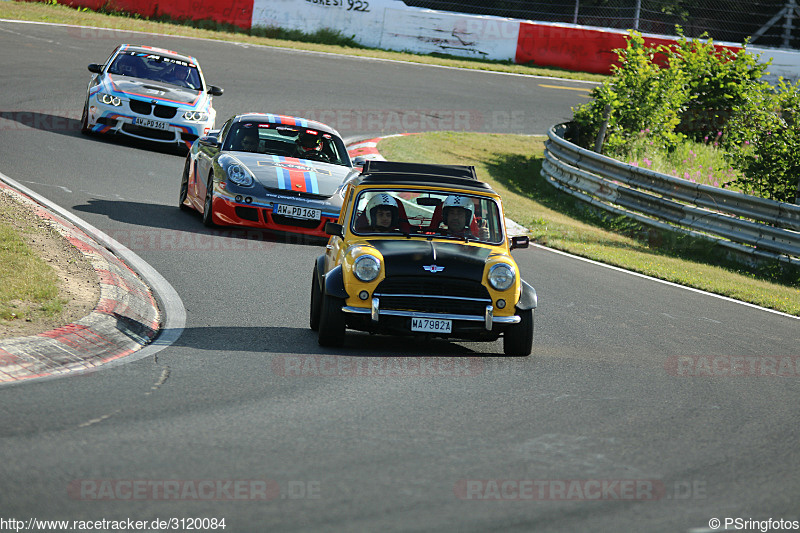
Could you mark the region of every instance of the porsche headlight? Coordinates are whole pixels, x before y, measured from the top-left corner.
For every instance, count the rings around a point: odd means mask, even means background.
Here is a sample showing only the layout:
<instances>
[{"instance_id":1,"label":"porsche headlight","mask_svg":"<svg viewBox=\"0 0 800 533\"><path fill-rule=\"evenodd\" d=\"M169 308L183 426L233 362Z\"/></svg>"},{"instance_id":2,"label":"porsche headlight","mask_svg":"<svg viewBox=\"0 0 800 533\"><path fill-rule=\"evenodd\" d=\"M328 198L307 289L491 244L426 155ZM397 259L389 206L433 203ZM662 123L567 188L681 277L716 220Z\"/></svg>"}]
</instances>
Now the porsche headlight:
<instances>
[{"instance_id":1,"label":"porsche headlight","mask_svg":"<svg viewBox=\"0 0 800 533\"><path fill-rule=\"evenodd\" d=\"M227 174L230 181L240 186L248 187L253 185L253 178L249 172L239 164L233 164L227 167Z\"/></svg>"},{"instance_id":2,"label":"porsche headlight","mask_svg":"<svg viewBox=\"0 0 800 533\"><path fill-rule=\"evenodd\" d=\"M123 105L119 97L106 93L99 93L96 98L102 103L108 105L119 106Z\"/></svg>"},{"instance_id":3,"label":"porsche headlight","mask_svg":"<svg viewBox=\"0 0 800 533\"><path fill-rule=\"evenodd\" d=\"M354 264L353 271L356 278L363 282L371 282L380 274L380 260L371 255L362 255L356 259Z\"/></svg>"},{"instance_id":4,"label":"porsche headlight","mask_svg":"<svg viewBox=\"0 0 800 533\"><path fill-rule=\"evenodd\" d=\"M203 122L207 121L209 117L208 113L197 111L187 111L183 114L183 118L188 121L197 122Z\"/></svg>"},{"instance_id":5,"label":"porsche headlight","mask_svg":"<svg viewBox=\"0 0 800 533\"><path fill-rule=\"evenodd\" d=\"M516 275L514 267L506 263L497 263L489 269L488 280L491 286L495 289L501 291L507 290L515 283Z\"/></svg>"}]
</instances>

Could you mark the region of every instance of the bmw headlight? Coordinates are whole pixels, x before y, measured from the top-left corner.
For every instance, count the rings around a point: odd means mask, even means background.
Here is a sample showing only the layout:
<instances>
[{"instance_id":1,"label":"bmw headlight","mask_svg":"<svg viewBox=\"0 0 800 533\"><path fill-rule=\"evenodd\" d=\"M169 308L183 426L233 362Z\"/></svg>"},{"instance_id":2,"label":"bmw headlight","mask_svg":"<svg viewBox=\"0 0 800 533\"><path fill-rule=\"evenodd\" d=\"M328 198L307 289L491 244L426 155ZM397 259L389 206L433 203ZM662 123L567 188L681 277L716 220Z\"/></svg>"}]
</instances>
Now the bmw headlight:
<instances>
[{"instance_id":1,"label":"bmw headlight","mask_svg":"<svg viewBox=\"0 0 800 533\"><path fill-rule=\"evenodd\" d=\"M506 263L497 263L489 269L488 280L491 286L495 289L501 291L507 290L515 283L516 275L514 267Z\"/></svg>"},{"instance_id":2,"label":"bmw headlight","mask_svg":"<svg viewBox=\"0 0 800 533\"><path fill-rule=\"evenodd\" d=\"M362 282L371 282L380 274L380 260L371 255L362 255L355 260L353 271L355 276Z\"/></svg>"},{"instance_id":3,"label":"bmw headlight","mask_svg":"<svg viewBox=\"0 0 800 533\"><path fill-rule=\"evenodd\" d=\"M253 185L253 177L241 164L233 164L227 167L227 174L230 181L240 186L248 187Z\"/></svg>"},{"instance_id":4,"label":"bmw headlight","mask_svg":"<svg viewBox=\"0 0 800 533\"><path fill-rule=\"evenodd\" d=\"M96 98L102 103L108 105L119 106L123 105L119 97L106 93L99 93Z\"/></svg>"},{"instance_id":5,"label":"bmw headlight","mask_svg":"<svg viewBox=\"0 0 800 533\"><path fill-rule=\"evenodd\" d=\"M203 122L208 121L209 117L208 113L197 111L187 111L183 114L183 118L188 121L197 122Z\"/></svg>"}]
</instances>

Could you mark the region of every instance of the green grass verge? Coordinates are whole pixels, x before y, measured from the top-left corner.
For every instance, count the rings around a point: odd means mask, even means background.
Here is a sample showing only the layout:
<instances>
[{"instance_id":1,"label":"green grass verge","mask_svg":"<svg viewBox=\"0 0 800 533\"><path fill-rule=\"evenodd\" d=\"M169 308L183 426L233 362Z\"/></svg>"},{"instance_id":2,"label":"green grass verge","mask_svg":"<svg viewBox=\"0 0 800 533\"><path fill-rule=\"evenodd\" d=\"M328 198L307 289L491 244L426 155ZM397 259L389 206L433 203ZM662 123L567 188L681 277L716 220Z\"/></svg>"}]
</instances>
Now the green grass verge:
<instances>
[{"instance_id":1,"label":"green grass verge","mask_svg":"<svg viewBox=\"0 0 800 533\"><path fill-rule=\"evenodd\" d=\"M707 241L673 234L646 230L624 217L610 217L588 208L582 203L556 190L540 176L545 136L495 135L468 133L438 132L388 138L380 142L379 149L383 156L391 160L474 165L480 178L486 181L502 196L506 215L527 228L535 241L553 248L662 279L800 316L800 272L796 269L782 269L774 265L751 269L724 259L725 251Z\"/></svg>"},{"instance_id":2,"label":"green grass verge","mask_svg":"<svg viewBox=\"0 0 800 533\"><path fill-rule=\"evenodd\" d=\"M9 321L31 319L39 317L52 317L60 314L66 302L58 297L59 293L58 280L55 270L37 256L25 242L20 231L5 223L0 223L0 287L0 320ZM7 208L0 206L1 214L6 215Z\"/></svg>"},{"instance_id":3,"label":"green grass verge","mask_svg":"<svg viewBox=\"0 0 800 533\"><path fill-rule=\"evenodd\" d=\"M255 28L247 34L235 27L206 20L188 21L149 20L134 15L100 13L49 3L37 3L10 1L0 1L0 18L31 21L79 25L93 27L149 32L162 34L213 39L269 46L306 50L444 66L520 74L547 76L587 81L603 81L606 76L528 65L518 65L508 61L488 61L467 59L444 55L426 55L385 51L360 47L352 39L337 32L323 29L312 34L274 28ZM117 42L109 39L109 51ZM190 48L183 51L191 54ZM87 38L92 38L92 34L87 34Z\"/></svg>"}]
</instances>

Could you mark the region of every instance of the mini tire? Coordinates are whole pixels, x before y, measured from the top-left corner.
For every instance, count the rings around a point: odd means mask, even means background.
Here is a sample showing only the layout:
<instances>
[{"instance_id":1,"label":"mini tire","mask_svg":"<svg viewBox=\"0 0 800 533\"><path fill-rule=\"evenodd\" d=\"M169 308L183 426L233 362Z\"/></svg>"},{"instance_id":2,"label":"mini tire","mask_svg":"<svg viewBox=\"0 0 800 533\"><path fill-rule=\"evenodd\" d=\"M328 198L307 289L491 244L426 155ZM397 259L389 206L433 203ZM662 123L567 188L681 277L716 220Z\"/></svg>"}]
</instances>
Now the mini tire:
<instances>
[{"instance_id":1,"label":"mini tire","mask_svg":"<svg viewBox=\"0 0 800 533\"><path fill-rule=\"evenodd\" d=\"M503 345L504 353L509 356L522 357L528 356L532 353L533 333L534 329L533 310L529 309L527 310L517 310L517 314L521 319L520 323L514 324L507 328L503 336Z\"/></svg>"},{"instance_id":2,"label":"mini tire","mask_svg":"<svg viewBox=\"0 0 800 533\"><path fill-rule=\"evenodd\" d=\"M318 331L319 329L321 310L322 298L323 297L318 279L318 271L315 264L312 277L312 286L310 298L310 318L309 323L311 330Z\"/></svg>"},{"instance_id":3,"label":"mini tire","mask_svg":"<svg viewBox=\"0 0 800 533\"><path fill-rule=\"evenodd\" d=\"M207 227L215 227L216 225L213 221L213 186L214 184L213 173L211 173L208 179L202 217L203 224Z\"/></svg>"},{"instance_id":4,"label":"mini tire","mask_svg":"<svg viewBox=\"0 0 800 533\"><path fill-rule=\"evenodd\" d=\"M344 344L345 336L345 321L342 309L344 303L343 299L337 298L323 293L321 304L320 316L318 334L318 342L320 346L329 347L340 347Z\"/></svg>"}]
</instances>

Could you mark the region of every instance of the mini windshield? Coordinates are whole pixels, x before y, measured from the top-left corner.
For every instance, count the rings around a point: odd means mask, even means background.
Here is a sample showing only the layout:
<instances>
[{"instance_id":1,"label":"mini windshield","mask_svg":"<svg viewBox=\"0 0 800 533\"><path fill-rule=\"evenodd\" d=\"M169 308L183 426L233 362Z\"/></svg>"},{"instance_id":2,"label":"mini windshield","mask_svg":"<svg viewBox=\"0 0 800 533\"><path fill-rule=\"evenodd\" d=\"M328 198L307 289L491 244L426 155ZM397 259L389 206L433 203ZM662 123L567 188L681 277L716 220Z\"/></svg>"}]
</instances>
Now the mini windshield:
<instances>
[{"instance_id":1,"label":"mini windshield","mask_svg":"<svg viewBox=\"0 0 800 533\"><path fill-rule=\"evenodd\" d=\"M352 219L352 232L361 235L399 235L445 238L500 244L503 240L503 228L498 205L492 198L471 194L408 190L370 189L361 192L355 202L355 209Z\"/></svg>"},{"instance_id":2,"label":"mini windshield","mask_svg":"<svg viewBox=\"0 0 800 533\"><path fill-rule=\"evenodd\" d=\"M247 121L234 124L224 138L223 150L250 152L330 163L350 167L350 160L343 142L340 138L328 132L313 129L270 122Z\"/></svg>"},{"instance_id":3,"label":"mini windshield","mask_svg":"<svg viewBox=\"0 0 800 533\"><path fill-rule=\"evenodd\" d=\"M108 73L113 74L127 76L174 85L181 87L199 91L203 89L200 73L196 65L178 58L174 58L155 53L146 53L130 51L124 51L118 54L108 69Z\"/></svg>"}]
</instances>

